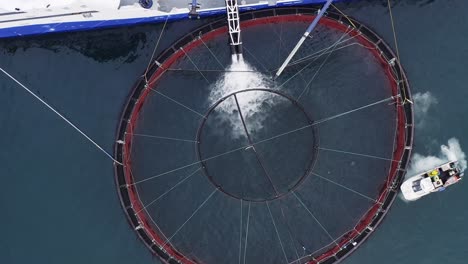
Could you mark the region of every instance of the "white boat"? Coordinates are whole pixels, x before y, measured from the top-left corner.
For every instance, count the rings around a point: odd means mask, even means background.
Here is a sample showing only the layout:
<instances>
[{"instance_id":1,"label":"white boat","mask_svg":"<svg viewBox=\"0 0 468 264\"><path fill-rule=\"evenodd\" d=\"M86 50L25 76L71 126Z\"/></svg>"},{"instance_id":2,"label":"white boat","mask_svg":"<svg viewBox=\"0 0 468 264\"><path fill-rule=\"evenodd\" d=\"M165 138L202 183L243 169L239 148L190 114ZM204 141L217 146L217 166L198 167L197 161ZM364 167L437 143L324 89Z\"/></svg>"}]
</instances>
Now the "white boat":
<instances>
[{"instance_id":1,"label":"white boat","mask_svg":"<svg viewBox=\"0 0 468 264\"><path fill-rule=\"evenodd\" d=\"M404 198L409 201L414 201L433 192L437 192L445 190L449 186L459 182L462 178L464 174L460 169L457 161L452 161L441 165L429 171L413 176L408 179L404 181L400 188L402 192Z\"/></svg>"},{"instance_id":2,"label":"white boat","mask_svg":"<svg viewBox=\"0 0 468 264\"><path fill-rule=\"evenodd\" d=\"M221 0L0 0L0 38L4 38L31 35L38 35L54 33L124 26L147 23L154 23L192 18L204 17L222 14L226 13L225 6L225 1ZM255 10L268 8L322 3L326 0L238 0L240 11Z\"/></svg>"}]
</instances>

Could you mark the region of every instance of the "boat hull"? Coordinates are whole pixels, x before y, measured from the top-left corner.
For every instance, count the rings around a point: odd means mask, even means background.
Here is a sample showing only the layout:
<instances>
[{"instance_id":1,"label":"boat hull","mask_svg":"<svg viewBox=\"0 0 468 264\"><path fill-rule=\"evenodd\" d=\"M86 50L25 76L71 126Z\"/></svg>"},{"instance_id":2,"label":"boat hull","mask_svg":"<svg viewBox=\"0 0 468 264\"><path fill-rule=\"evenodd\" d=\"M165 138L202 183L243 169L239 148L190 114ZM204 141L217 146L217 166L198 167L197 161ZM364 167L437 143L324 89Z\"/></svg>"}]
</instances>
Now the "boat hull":
<instances>
[{"instance_id":1,"label":"boat hull","mask_svg":"<svg viewBox=\"0 0 468 264\"><path fill-rule=\"evenodd\" d=\"M62 32L67 32L99 29L150 23L158 23L168 21L176 21L190 18L188 8L169 13L141 8L129 8L120 10L71 9L66 13L57 11L41 10L35 10L23 12L8 12L0 13L0 38L8 38L35 35L41 35ZM285 0L283 1L278 1L274 4L265 2L240 6L240 12L265 9L268 8L294 6L310 4L320 4L325 2L325 0ZM200 9L198 13L200 18L220 15L225 13L225 7L221 6L217 8L205 9ZM220 3L225 3L221 0Z\"/></svg>"}]
</instances>

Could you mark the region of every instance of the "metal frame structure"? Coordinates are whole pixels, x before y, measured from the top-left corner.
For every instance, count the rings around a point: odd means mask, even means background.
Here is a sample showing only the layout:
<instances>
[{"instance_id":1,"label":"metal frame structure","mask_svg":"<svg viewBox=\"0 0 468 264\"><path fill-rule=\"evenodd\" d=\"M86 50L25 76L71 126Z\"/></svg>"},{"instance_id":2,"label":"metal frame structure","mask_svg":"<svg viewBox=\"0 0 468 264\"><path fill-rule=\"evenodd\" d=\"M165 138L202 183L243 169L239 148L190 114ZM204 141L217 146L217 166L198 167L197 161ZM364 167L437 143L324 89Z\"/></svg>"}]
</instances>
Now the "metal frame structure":
<instances>
[{"instance_id":1,"label":"metal frame structure","mask_svg":"<svg viewBox=\"0 0 468 264\"><path fill-rule=\"evenodd\" d=\"M320 251L300 259L300 263L321 264L339 263L355 250L371 235L387 214L398 193L398 189L404 177L411 154L413 144L414 128L413 104L404 102L411 99L408 79L399 61L384 40L366 26L353 19L331 11L325 14L320 23L342 31L347 31L351 26L353 30L347 33L354 37L358 42L371 50L373 55L380 63L387 76L392 88L392 93L395 99L396 123L397 125L393 156L390 169L386 180L382 185L377 201L358 222L354 228L336 240L337 244L333 243L326 246ZM165 263L176 264L200 263L195 260L188 258L167 244L155 228L150 225L137 191L133 183L134 179L131 173L131 167L130 148L132 144L132 134L139 113L147 96L150 92L148 83L153 86L166 70L176 61L184 56L184 51L189 51L202 43L227 32L226 19L221 19L205 25L189 33L160 54L155 62L132 90L123 111L117 133L115 148L115 158L124 165L115 164L115 179L121 203L131 225L145 245ZM317 15L317 8L281 8L276 9L256 11L245 13L239 17L244 21L241 26L245 27L265 23L291 21L291 20L309 22Z\"/></svg>"},{"instance_id":2,"label":"metal frame structure","mask_svg":"<svg viewBox=\"0 0 468 264\"><path fill-rule=\"evenodd\" d=\"M225 0L226 4L227 19L229 32L229 37L230 39L229 43L231 47L231 54L234 55L242 54L242 47L241 34L240 23L239 8L237 0Z\"/></svg>"}]
</instances>

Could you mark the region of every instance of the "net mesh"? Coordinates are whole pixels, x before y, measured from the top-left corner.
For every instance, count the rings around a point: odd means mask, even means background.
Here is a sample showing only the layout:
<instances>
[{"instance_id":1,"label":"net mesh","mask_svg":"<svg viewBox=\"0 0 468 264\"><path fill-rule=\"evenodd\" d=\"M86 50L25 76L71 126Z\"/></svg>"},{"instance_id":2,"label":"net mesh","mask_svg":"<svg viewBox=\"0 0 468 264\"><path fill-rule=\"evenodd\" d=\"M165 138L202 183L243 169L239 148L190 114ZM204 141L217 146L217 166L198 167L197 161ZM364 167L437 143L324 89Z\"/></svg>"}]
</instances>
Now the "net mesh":
<instances>
[{"instance_id":1,"label":"net mesh","mask_svg":"<svg viewBox=\"0 0 468 264\"><path fill-rule=\"evenodd\" d=\"M339 30L322 23L307 40L279 78L272 77L311 21L290 19L253 24L243 27L244 60L233 62L223 33L212 37L189 49L182 50L182 54L154 83L140 110L133 130L128 132L132 142L128 157L131 162L131 172L142 208L138 211L145 214L153 231L161 238L162 246L169 246L181 254L186 261L201 263L303 263L337 243L342 236L352 230L376 202L389 174L395 146L397 114L389 78L370 48L359 43L348 30Z\"/></svg>"}]
</instances>

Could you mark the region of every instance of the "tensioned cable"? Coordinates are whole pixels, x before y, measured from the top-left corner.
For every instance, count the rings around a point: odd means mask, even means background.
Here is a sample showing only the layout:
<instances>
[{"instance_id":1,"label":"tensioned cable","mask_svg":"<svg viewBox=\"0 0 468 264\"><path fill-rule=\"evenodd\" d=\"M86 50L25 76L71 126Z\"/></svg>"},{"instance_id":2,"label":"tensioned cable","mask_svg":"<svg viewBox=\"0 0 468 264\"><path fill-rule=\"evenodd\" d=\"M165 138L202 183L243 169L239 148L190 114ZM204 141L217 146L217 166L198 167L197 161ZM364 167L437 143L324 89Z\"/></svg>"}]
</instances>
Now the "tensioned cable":
<instances>
[{"instance_id":1,"label":"tensioned cable","mask_svg":"<svg viewBox=\"0 0 468 264\"><path fill-rule=\"evenodd\" d=\"M223 69L225 68L222 64L218 58L211 50L206 44L203 40L204 39L199 36L199 38L203 44L208 50L210 53L214 58L220 66L222 70Z\"/></svg>"},{"instance_id":2,"label":"tensioned cable","mask_svg":"<svg viewBox=\"0 0 468 264\"><path fill-rule=\"evenodd\" d=\"M272 214L270 209L268 201L266 201L266 204L272 221L278 238L281 248L285 258L287 264L289 262L287 257L286 254L281 238L275 222Z\"/></svg>"},{"instance_id":3,"label":"tensioned cable","mask_svg":"<svg viewBox=\"0 0 468 264\"><path fill-rule=\"evenodd\" d=\"M274 33L278 36L279 40L278 55L278 64L281 64L281 51L284 50L285 52L285 54L289 54L290 50L286 50L286 47L281 43L283 43L282 39L283 39L282 35L283 29L283 23L279 23L280 31L280 33L279 34L274 24L269 24L273 29ZM306 81L303 75L300 75L305 84L306 82ZM279 68L276 69L272 71L269 71L270 74L277 71Z\"/></svg>"},{"instance_id":4,"label":"tensioned cable","mask_svg":"<svg viewBox=\"0 0 468 264\"><path fill-rule=\"evenodd\" d=\"M150 59L144 74L145 80L147 82L148 82L147 77L148 76L146 76L153 61L155 54L160 42L162 36L169 18L170 16L171 15L167 15L167 16L162 29L160 33L154 49L153 50L152 55Z\"/></svg>"},{"instance_id":5,"label":"tensioned cable","mask_svg":"<svg viewBox=\"0 0 468 264\"><path fill-rule=\"evenodd\" d=\"M204 115L193 109L168 96L156 90L157 89L150 88L150 90L160 95L173 102L174 103L179 104L177 105L181 106L186 109L200 116L205 119L206 117Z\"/></svg>"},{"instance_id":6,"label":"tensioned cable","mask_svg":"<svg viewBox=\"0 0 468 264\"><path fill-rule=\"evenodd\" d=\"M197 70L191 69L173 68L167 68L166 71L175 71L194 72L226 72L243 73L247 72L262 73L268 73L271 71L266 71L248 70L223 70L207 69L203 69Z\"/></svg>"},{"instance_id":7,"label":"tensioned cable","mask_svg":"<svg viewBox=\"0 0 468 264\"><path fill-rule=\"evenodd\" d=\"M320 175L314 172L311 172L311 173L319 178L329 182L345 189L363 197L371 201L381 204L381 203L377 201L377 200L370 197L357 191L343 185L339 183L327 178Z\"/></svg>"},{"instance_id":8,"label":"tensioned cable","mask_svg":"<svg viewBox=\"0 0 468 264\"><path fill-rule=\"evenodd\" d=\"M143 179L139 181L134 182L131 184L129 185L135 185L149 180L163 176L182 169L187 168L191 166L199 164L203 162L217 158L222 156L227 155L234 152L245 149L248 146L244 146L231 150L227 151L223 153L212 156L199 161L188 164L171 170L152 176L148 178Z\"/></svg>"},{"instance_id":9,"label":"tensioned cable","mask_svg":"<svg viewBox=\"0 0 468 264\"><path fill-rule=\"evenodd\" d=\"M182 46L180 49L190 61L194 66L196 69L205 80L208 84L210 84L209 80L206 77L200 70L193 60L191 58L186 52L183 48Z\"/></svg>"},{"instance_id":10,"label":"tensioned cable","mask_svg":"<svg viewBox=\"0 0 468 264\"><path fill-rule=\"evenodd\" d=\"M346 14L339 9L332 3L331 6L341 14L351 23L353 27L357 29L356 25L353 22Z\"/></svg>"},{"instance_id":11,"label":"tensioned cable","mask_svg":"<svg viewBox=\"0 0 468 264\"><path fill-rule=\"evenodd\" d=\"M322 56L319 56L313 60L298 71L285 81L280 85L276 88L280 88L303 71L314 62L319 58ZM336 42L342 41L340 40L348 33L347 29ZM326 52L327 51L333 47L335 46L333 45L332 45L328 47L327 48ZM323 56L324 53L320 54Z\"/></svg>"},{"instance_id":12,"label":"tensioned cable","mask_svg":"<svg viewBox=\"0 0 468 264\"><path fill-rule=\"evenodd\" d=\"M305 56L289 63L287 67L295 65L306 61L310 59L316 58L328 53L331 47L335 45L335 43L334 43L329 46L311 54ZM362 35L361 31L357 33L353 36L345 39L339 42L338 45L340 45L352 40L358 36ZM356 42L354 43L342 46L337 46L339 47L335 50L340 50L346 47L356 44L363 46L362 44Z\"/></svg>"},{"instance_id":13,"label":"tensioned cable","mask_svg":"<svg viewBox=\"0 0 468 264\"><path fill-rule=\"evenodd\" d=\"M170 192L183 183L194 175L203 168L201 168L201 167L199 168L181 180L176 184L165 192L149 203L145 205L144 206L144 207L137 212L135 213L137 214L141 212L142 210L146 210L149 207L154 203L163 197Z\"/></svg>"},{"instance_id":14,"label":"tensioned cable","mask_svg":"<svg viewBox=\"0 0 468 264\"><path fill-rule=\"evenodd\" d=\"M400 62L400 56L399 52L398 43L395 26L394 23L393 15L390 0L387 0L387 4L389 12L390 20L391 20L391 24L393 35L395 47L397 55L398 62ZM412 101L407 98L406 91L405 89L401 89L403 93L403 98L404 102L403 103L407 102L412 103ZM403 77L404 74L405 73L401 73ZM398 82L397 83L398 85Z\"/></svg>"},{"instance_id":15,"label":"tensioned cable","mask_svg":"<svg viewBox=\"0 0 468 264\"><path fill-rule=\"evenodd\" d=\"M192 214L175 232L172 236L168 238L162 246L162 247L166 246L169 241L176 235L196 214L210 199L216 192L218 189L215 188L213 191L204 201Z\"/></svg>"},{"instance_id":16,"label":"tensioned cable","mask_svg":"<svg viewBox=\"0 0 468 264\"><path fill-rule=\"evenodd\" d=\"M332 48L332 49L327 55L320 65L318 69L316 70L314 74L310 80L306 85L296 100L299 101L302 96L309 87L310 85L315 79L318 74L327 62L328 60L335 50L335 49L337 46L337 44L335 44ZM338 43L344 36L343 34L338 41L334 43ZM348 31L348 28L345 32L346 35Z\"/></svg>"},{"instance_id":17,"label":"tensioned cable","mask_svg":"<svg viewBox=\"0 0 468 264\"><path fill-rule=\"evenodd\" d=\"M243 264L246 264L246 254L247 250L248 236L249 231L250 215L251 203L249 200L248 213L247 220L246 231L246 235L244 247L244 251Z\"/></svg>"},{"instance_id":18,"label":"tensioned cable","mask_svg":"<svg viewBox=\"0 0 468 264\"><path fill-rule=\"evenodd\" d=\"M353 155L365 157L376 159L384 160L389 161L396 162L400 162L397 160L391 159L373 155L371 155L360 153L353 152L340 150L328 148L321 147L317 147L317 149L327 151L339 153Z\"/></svg>"},{"instance_id":19,"label":"tensioned cable","mask_svg":"<svg viewBox=\"0 0 468 264\"><path fill-rule=\"evenodd\" d=\"M278 135L265 139L259 141L252 144L254 145L262 143L293 133L306 129L318 124L340 117L363 109L385 102L394 99L394 96L360 107L320 120L308 125L282 133ZM178 167L168 171L134 182L130 185L135 185L152 179L157 178L182 169L204 162L210 160L244 149L251 145L245 145L238 148L234 149L206 158L202 160Z\"/></svg>"},{"instance_id":20,"label":"tensioned cable","mask_svg":"<svg viewBox=\"0 0 468 264\"><path fill-rule=\"evenodd\" d=\"M125 132L126 135L136 136L143 137L153 138L158 139L169 140L185 142L195 143L199 143L198 142L194 140L182 139L169 137L159 136L145 134L133 133L129 133Z\"/></svg>"},{"instance_id":21,"label":"tensioned cable","mask_svg":"<svg viewBox=\"0 0 468 264\"><path fill-rule=\"evenodd\" d=\"M243 214L243 201L244 200L240 199L240 230L239 247L239 264L241 264L242 242L242 232L243 220L242 222Z\"/></svg>"},{"instance_id":22,"label":"tensioned cable","mask_svg":"<svg viewBox=\"0 0 468 264\"><path fill-rule=\"evenodd\" d=\"M288 232L290 238L293 243L292 244L294 245L292 245L295 251L295 253L297 257L297 261L299 264L299 261L300 257L298 253L297 248L294 244L294 240L299 243L299 241L298 239L294 239L292 234L290 226L288 222L284 213L283 207L281 203L281 201L279 201L280 208L281 212L282 218L284 221L286 225Z\"/></svg>"},{"instance_id":23,"label":"tensioned cable","mask_svg":"<svg viewBox=\"0 0 468 264\"><path fill-rule=\"evenodd\" d=\"M252 56L255 61L257 61L266 72L270 72L266 67L253 53L249 51L249 49L244 46L242 48L251 56Z\"/></svg>"},{"instance_id":24,"label":"tensioned cable","mask_svg":"<svg viewBox=\"0 0 468 264\"><path fill-rule=\"evenodd\" d=\"M334 244L338 245L335 240L327 230L315 216L307 207L300 198L296 195L295 191L292 191L293 194L299 202L303 207L309 214L319 225L332 241L332 243L336 243Z\"/></svg>"},{"instance_id":25,"label":"tensioned cable","mask_svg":"<svg viewBox=\"0 0 468 264\"><path fill-rule=\"evenodd\" d=\"M261 158L259 153L258 153L253 145L253 142L247 128L241 108L239 104L238 99L236 94L234 94L234 98L236 103L240 118L242 122L249 143L253 150L257 160L264 172L264 173L272 187L277 197L279 194L264 164Z\"/></svg>"},{"instance_id":26,"label":"tensioned cable","mask_svg":"<svg viewBox=\"0 0 468 264\"><path fill-rule=\"evenodd\" d=\"M115 159L111 154L106 151L97 143L92 139L84 132L80 129L68 119L65 117L59 112L45 101L38 96L23 84L7 72L2 68L0 66L0 71L1 71L25 90L29 93L35 98L58 116L69 125L78 132L86 139L90 142L110 159L117 164L122 165L124 165L123 164Z\"/></svg>"},{"instance_id":27,"label":"tensioned cable","mask_svg":"<svg viewBox=\"0 0 468 264\"><path fill-rule=\"evenodd\" d=\"M395 98L395 96L394 96L375 102L371 103L367 105L350 110L330 117L322 119L305 126L292 130L282 133L260 141L254 143L254 145L257 144L263 143L277 138L309 128L318 124L338 118L351 113L362 110L366 108L386 102L391 100Z\"/></svg>"}]
</instances>

